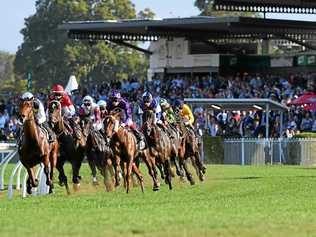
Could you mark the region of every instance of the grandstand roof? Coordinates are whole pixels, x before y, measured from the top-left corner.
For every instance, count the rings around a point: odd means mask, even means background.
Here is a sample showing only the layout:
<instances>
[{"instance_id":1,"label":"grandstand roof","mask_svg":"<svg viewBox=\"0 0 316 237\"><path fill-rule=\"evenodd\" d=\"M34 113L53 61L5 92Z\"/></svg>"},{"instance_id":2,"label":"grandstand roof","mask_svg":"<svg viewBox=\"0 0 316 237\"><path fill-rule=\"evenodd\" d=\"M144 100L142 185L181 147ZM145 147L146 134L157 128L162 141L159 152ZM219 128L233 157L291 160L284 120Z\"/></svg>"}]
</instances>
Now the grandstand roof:
<instances>
[{"instance_id":1,"label":"grandstand roof","mask_svg":"<svg viewBox=\"0 0 316 237\"><path fill-rule=\"evenodd\" d=\"M261 12L268 12L289 13L316 14L316 2L309 0L247 0L249 1L241 0L215 0L214 5L216 10L234 11Z\"/></svg>"},{"instance_id":2,"label":"grandstand roof","mask_svg":"<svg viewBox=\"0 0 316 237\"><path fill-rule=\"evenodd\" d=\"M269 109L269 110L276 111L287 111L289 108L286 106L275 101L268 99L213 99L208 99L186 98L184 101L189 104L196 105L213 109L214 110L220 110L239 111L237 110L244 111L248 111L261 110L265 111L268 105Z\"/></svg>"},{"instance_id":3,"label":"grandstand roof","mask_svg":"<svg viewBox=\"0 0 316 237\"><path fill-rule=\"evenodd\" d=\"M192 39L206 40L211 39L243 38L258 39L274 38L278 39L291 38L300 40L307 39L316 38L316 22L287 20L270 19L243 17L193 17L189 18L174 18L158 20L131 20L109 21L92 21L70 22L65 23L59 26L59 29L68 30L70 38L94 40L149 41L156 40L161 37L186 37Z\"/></svg>"}]
</instances>

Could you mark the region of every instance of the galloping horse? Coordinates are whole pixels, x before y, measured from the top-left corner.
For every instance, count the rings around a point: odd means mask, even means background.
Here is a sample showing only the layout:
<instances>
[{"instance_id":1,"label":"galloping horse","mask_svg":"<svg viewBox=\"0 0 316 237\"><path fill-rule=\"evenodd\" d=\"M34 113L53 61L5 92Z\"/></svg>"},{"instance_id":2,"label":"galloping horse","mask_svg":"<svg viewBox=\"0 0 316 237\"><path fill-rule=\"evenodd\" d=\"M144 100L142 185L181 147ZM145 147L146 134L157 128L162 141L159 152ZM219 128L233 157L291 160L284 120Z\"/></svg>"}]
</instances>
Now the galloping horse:
<instances>
[{"instance_id":1,"label":"galloping horse","mask_svg":"<svg viewBox=\"0 0 316 237\"><path fill-rule=\"evenodd\" d=\"M122 117L123 111L119 109L113 111L105 118L104 123L105 134L106 138L110 145L113 151L113 160L115 171L115 186L119 186L120 182L119 174L121 162L123 167L125 184L126 184L126 192L129 192L132 179L132 170L140 181L142 193L144 190L144 182L143 177L140 171L136 165L135 160L137 156L137 143L136 138L130 130L119 125Z\"/></svg>"},{"instance_id":2,"label":"galloping horse","mask_svg":"<svg viewBox=\"0 0 316 237\"><path fill-rule=\"evenodd\" d=\"M44 166L44 172L46 176L46 183L49 187L49 193L53 193L53 171L56 165L57 160L58 146L57 140L51 143L48 142L47 136L43 130L37 125L35 120L34 113L33 101L22 101L19 105L19 113L21 117L23 124L23 134L21 144L19 150L20 160L23 165L26 169L28 173L27 186L27 193L30 194L32 193L32 187L38 187L38 181L35 177L34 170L35 166L42 162Z\"/></svg>"},{"instance_id":3,"label":"galloping horse","mask_svg":"<svg viewBox=\"0 0 316 237\"><path fill-rule=\"evenodd\" d=\"M65 125L65 121L61 113L61 106L60 102L56 101L52 101L48 106L49 121L50 125L57 136L58 141L60 146L60 155L56 166L59 172L59 183L61 186L65 185L68 195L70 192L67 179L63 167L66 161L70 162L72 166L72 170L73 176L72 180L74 185L75 190L79 188L80 183L80 179L79 172L81 165L85 155L86 147L86 139L87 133L79 128L74 131L75 135L70 134Z\"/></svg>"},{"instance_id":4,"label":"galloping horse","mask_svg":"<svg viewBox=\"0 0 316 237\"><path fill-rule=\"evenodd\" d=\"M150 111L146 111L143 115L143 121L144 121L142 129L144 133L147 143L149 147L149 155L154 158L155 162L158 166L163 167L162 173L163 177L165 173L165 180L168 185L170 190L172 189L171 176L172 172L170 158L174 155L172 146L171 141L166 133L154 123L154 112ZM152 167L153 171L148 171L156 176L155 166ZM154 186L154 191L155 191L155 181L153 176ZM157 190L159 190L159 186L158 188Z\"/></svg>"},{"instance_id":5,"label":"galloping horse","mask_svg":"<svg viewBox=\"0 0 316 237\"><path fill-rule=\"evenodd\" d=\"M114 177L114 174L112 165L113 153L110 147L110 145L105 139L101 131L98 131L93 128L91 128L89 132L89 134L87 138L87 157L92 173L93 177L96 177L96 169L97 167L101 174L104 178L104 184L108 192L112 189L108 181L107 183L108 173L107 173L109 170L111 178L112 177ZM94 184L96 184L95 182L94 180Z\"/></svg>"},{"instance_id":6,"label":"galloping horse","mask_svg":"<svg viewBox=\"0 0 316 237\"><path fill-rule=\"evenodd\" d=\"M179 156L180 160L180 167L184 169L186 174L187 178L192 185L195 183L193 177L188 168L187 164L187 160L190 158L193 165L200 180L200 181L204 181L204 175L206 171L205 167L202 163L200 159L200 149L199 144L197 140L197 138L193 130L189 128L186 127L184 122L181 118L179 124L183 140L183 144L185 145L184 150L184 156Z\"/></svg>"}]
</instances>

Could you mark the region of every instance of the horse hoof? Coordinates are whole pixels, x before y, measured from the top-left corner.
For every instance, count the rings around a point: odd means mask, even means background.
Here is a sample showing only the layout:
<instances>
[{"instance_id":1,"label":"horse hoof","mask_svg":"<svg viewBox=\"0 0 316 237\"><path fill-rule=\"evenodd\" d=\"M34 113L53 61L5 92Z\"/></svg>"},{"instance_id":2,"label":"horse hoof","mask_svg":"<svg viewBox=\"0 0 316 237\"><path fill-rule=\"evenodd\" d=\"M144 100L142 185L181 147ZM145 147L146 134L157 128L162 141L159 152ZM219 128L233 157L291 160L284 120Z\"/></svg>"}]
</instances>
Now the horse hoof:
<instances>
[{"instance_id":1,"label":"horse hoof","mask_svg":"<svg viewBox=\"0 0 316 237\"><path fill-rule=\"evenodd\" d=\"M27 188L26 193L27 191L27 194L31 195L32 193L32 188Z\"/></svg>"},{"instance_id":2,"label":"horse hoof","mask_svg":"<svg viewBox=\"0 0 316 237\"><path fill-rule=\"evenodd\" d=\"M73 183L73 188L75 192L79 191L80 187L80 183L75 183L74 185Z\"/></svg>"},{"instance_id":3,"label":"horse hoof","mask_svg":"<svg viewBox=\"0 0 316 237\"><path fill-rule=\"evenodd\" d=\"M63 187L65 185L64 182L60 181L59 180L59 184L58 182L59 186Z\"/></svg>"},{"instance_id":4,"label":"horse hoof","mask_svg":"<svg viewBox=\"0 0 316 237\"><path fill-rule=\"evenodd\" d=\"M202 174L201 175L200 173L199 178L202 183L205 179L204 175Z\"/></svg>"},{"instance_id":5,"label":"horse hoof","mask_svg":"<svg viewBox=\"0 0 316 237\"><path fill-rule=\"evenodd\" d=\"M155 191L155 192L160 190L159 186L155 187L153 187L153 191Z\"/></svg>"},{"instance_id":6,"label":"horse hoof","mask_svg":"<svg viewBox=\"0 0 316 237\"><path fill-rule=\"evenodd\" d=\"M203 175L204 174L206 173L206 168L207 167L203 166L202 171Z\"/></svg>"}]
</instances>

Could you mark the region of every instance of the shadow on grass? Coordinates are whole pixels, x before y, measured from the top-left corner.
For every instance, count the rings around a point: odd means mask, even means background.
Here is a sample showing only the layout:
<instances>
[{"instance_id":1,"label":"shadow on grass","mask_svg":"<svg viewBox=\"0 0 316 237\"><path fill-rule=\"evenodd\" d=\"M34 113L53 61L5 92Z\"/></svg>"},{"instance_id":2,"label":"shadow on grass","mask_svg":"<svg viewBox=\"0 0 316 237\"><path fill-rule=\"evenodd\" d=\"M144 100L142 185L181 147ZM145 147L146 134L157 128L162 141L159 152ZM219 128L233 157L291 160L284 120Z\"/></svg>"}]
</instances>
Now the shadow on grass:
<instances>
[{"instance_id":1,"label":"shadow on grass","mask_svg":"<svg viewBox=\"0 0 316 237\"><path fill-rule=\"evenodd\" d=\"M212 178L215 180L250 180L261 179L265 177L250 176L245 176L247 177L233 177L217 178Z\"/></svg>"}]
</instances>

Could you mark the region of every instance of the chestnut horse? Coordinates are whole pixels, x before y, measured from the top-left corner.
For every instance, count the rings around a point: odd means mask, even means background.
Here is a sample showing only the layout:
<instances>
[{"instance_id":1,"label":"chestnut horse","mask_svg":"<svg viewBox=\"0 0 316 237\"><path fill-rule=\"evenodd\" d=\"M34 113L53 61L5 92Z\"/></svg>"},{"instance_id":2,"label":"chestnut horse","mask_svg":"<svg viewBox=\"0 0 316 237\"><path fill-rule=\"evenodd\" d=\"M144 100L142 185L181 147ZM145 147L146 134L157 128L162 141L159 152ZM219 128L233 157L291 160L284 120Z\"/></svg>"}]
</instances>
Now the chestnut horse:
<instances>
[{"instance_id":1,"label":"chestnut horse","mask_svg":"<svg viewBox=\"0 0 316 237\"><path fill-rule=\"evenodd\" d=\"M120 126L120 122L123 115L123 111L119 109L113 111L104 119L104 123L105 135L107 141L108 141L113 152L113 161L115 172L115 186L120 186L120 180L119 176L120 170L120 166L122 166L124 173L124 179L126 186L126 192L129 193L132 179L132 171L135 173L140 183L142 192L144 192L144 180L142 175L135 163L138 154L136 137L134 135L130 130L124 127Z\"/></svg>"},{"instance_id":2,"label":"chestnut horse","mask_svg":"<svg viewBox=\"0 0 316 237\"><path fill-rule=\"evenodd\" d=\"M59 172L59 183L62 187L64 185L68 194L70 193L67 178L65 174L64 167L65 162L68 161L71 163L73 176L72 179L74 185L74 189L77 190L80 185L80 178L79 173L83 160L85 156L86 148L86 143L87 131L89 128L83 131L81 130L79 124L75 132L74 130L75 135L69 133L65 126L65 120L61 113L61 105L59 101L51 101L48 106L49 123L55 133L56 133L58 142L60 146L60 153L57 164L56 166Z\"/></svg>"},{"instance_id":3,"label":"chestnut horse","mask_svg":"<svg viewBox=\"0 0 316 237\"><path fill-rule=\"evenodd\" d=\"M149 149L149 155L154 159L155 163L160 170L162 175L168 185L170 190L172 189L171 176L172 176L171 163L170 159L178 154L174 149L168 134L163 131L163 129L159 128L158 125L154 124L154 112L150 111L145 111L143 118L144 123L142 129L144 133ZM153 170L148 172L155 174L156 176L157 172L155 170L155 166L152 167ZM154 192L155 190L155 181L153 176L154 186ZM157 179L157 176L154 177Z\"/></svg>"},{"instance_id":4,"label":"chestnut horse","mask_svg":"<svg viewBox=\"0 0 316 237\"><path fill-rule=\"evenodd\" d=\"M56 140L49 144L47 136L45 133L36 123L34 115L33 101L22 101L19 105L19 113L21 117L23 124L23 132L21 144L19 148L20 161L26 169L28 173L27 186L27 193L30 194L32 193L32 187L38 187L38 181L35 177L34 170L37 164L43 163L44 167L44 172L46 176L46 183L49 187L49 193L53 193L53 172L57 162L58 146L57 140Z\"/></svg>"}]
</instances>

